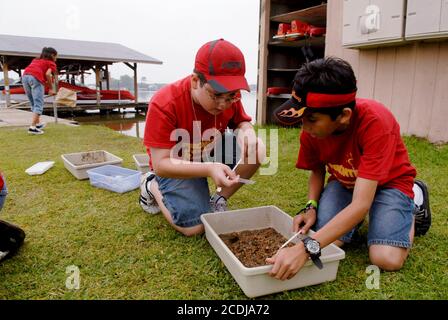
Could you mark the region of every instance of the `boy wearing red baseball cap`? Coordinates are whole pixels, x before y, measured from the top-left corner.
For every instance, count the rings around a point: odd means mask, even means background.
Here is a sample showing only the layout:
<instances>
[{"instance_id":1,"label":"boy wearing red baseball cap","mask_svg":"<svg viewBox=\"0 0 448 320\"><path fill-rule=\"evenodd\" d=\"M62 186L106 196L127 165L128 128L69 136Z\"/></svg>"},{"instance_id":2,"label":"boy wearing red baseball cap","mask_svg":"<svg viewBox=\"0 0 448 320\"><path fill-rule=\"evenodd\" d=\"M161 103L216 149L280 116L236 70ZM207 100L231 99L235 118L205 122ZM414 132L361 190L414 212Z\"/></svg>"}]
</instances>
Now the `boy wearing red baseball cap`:
<instances>
[{"instance_id":1,"label":"boy wearing red baseball cap","mask_svg":"<svg viewBox=\"0 0 448 320\"><path fill-rule=\"evenodd\" d=\"M250 178L260 166L258 154L265 154L263 142L257 138L250 122L251 118L245 112L242 105L240 90L251 91L245 77L245 61L242 53L234 44L222 39L205 43L196 54L194 73L185 78L162 88L153 96L149 104L144 137L144 143L150 156L150 166L152 171L144 176L141 187L140 203L145 212L156 213L161 211L170 224L178 231L187 236L199 234L204 230L199 215L208 212L226 210L228 198L240 188L239 178ZM223 142L221 137L227 128L236 130L236 139L231 139L230 144L237 139L241 152L241 159L235 171L231 169L240 159L231 147L232 155L225 154L225 163L216 162L220 152L229 153L228 142ZM211 178L221 191L210 197L207 177ZM227 148L217 147L221 144Z\"/></svg>"},{"instance_id":2,"label":"boy wearing red baseball cap","mask_svg":"<svg viewBox=\"0 0 448 320\"><path fill-rule=\"evenodd\" d=\"M357 229L369 213L369 225L367 239L370 261L384 270L392 271L401 269L407 257L415 235L425 234L429 228L431 220L427 187L420 181L415 181L416 171L410 162L407 150L401 138L399 125L391 112L380 103L372 100L356 98L356 78L350 65L343 60L335 58L324 58L305 64L296 74L291 99L285 103L285 109L293 108L302 119L303 129L300 138L300 148L296 167L311 171L309 182L309 201L294 219L293 229L304 234L314 225L315 234L305 237L294 246L280 250L277 255L266 260L273 265L271 276L283 280L288 279L295 275L310 258L319 268L323 267L320 260L321 248L333 243L340 245L351 242L356 237ZM328 170L329 177L325 186L325 177Z\"/></svg>"}]
</instances>

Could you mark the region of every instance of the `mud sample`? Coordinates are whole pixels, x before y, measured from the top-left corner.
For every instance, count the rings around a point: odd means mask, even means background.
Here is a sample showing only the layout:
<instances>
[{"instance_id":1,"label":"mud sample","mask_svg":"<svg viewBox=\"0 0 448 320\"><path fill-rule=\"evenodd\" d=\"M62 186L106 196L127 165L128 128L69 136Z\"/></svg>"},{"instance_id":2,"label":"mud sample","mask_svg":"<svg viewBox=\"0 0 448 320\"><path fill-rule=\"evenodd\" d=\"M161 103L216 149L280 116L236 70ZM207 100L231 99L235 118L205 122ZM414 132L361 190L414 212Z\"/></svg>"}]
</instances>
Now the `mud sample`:
<instances>
[{"instance_id":1,"label":"mud sample","mask_svg":"<svg viewBox=\"0 0 448 320\"><path fill-rule=\"evenodd\" d=\"M92 152L86 152L81 154L80 165L89 164L94 164L99 163L106 162L106 155L104 151L96 151Z\"/></svg>"},{"instance_id":2,"label":"mud sample","mask_svg":"<svg viewBox=\"0 0 448 320\"><path fill-rule=\"evenodd\" d=\"M232 252L242 263L246 267L257 267L266 265L266 258L272 257L277 251L287 240L273 228L264 228L266 229L252 230L247 230L239 232L235 232L218 235ZM290 243L286 246L293 247L294 243Z\"/></svg>"}]
</instances>

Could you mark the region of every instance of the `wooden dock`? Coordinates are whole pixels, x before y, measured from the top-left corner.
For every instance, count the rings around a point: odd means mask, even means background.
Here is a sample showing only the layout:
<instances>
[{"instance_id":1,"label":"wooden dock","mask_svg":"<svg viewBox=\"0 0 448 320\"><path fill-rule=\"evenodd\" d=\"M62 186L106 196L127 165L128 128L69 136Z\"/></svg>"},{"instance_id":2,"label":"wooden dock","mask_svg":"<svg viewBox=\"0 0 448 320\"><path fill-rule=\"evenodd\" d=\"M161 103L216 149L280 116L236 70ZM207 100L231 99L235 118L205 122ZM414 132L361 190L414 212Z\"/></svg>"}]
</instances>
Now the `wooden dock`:
<instances>
[{"instance_id":1,"label":"wooden dock","mask_svg":"<svg viewBox=\"0 0 448 320\"><path fill-rule=\"evenodd\" d=\"M115 109L125 109L132 108L136 110L136 111L140 111L145 113L148 106L148 102L136 102L106 103L102 103L98 105L94 103L81 104L78 102L75 108L57 105L57 112L80 112L90 110L111 111ZM53 103L44 103L44 113L53 113ZM27 103L27 105L18 106L17 108L11 107L11 109L30 111L30 107Z\"/></svg>"},{"instance_id":2,"label":"wooden dock","mask_svg":"<svg viewBox=\"0 0 448 320\"><path fill-rule=\"evenodd\" d=\"M10 108L0 107L0 127L25 127L30 125L32 120L33 113L22 110L14 109ZM55 123L55 118L50 116L42 115L41 120L46 123ZM58 123L72 126L77 124L76 122L64 119L58 118Z\"/></svg>"}]
</instances>

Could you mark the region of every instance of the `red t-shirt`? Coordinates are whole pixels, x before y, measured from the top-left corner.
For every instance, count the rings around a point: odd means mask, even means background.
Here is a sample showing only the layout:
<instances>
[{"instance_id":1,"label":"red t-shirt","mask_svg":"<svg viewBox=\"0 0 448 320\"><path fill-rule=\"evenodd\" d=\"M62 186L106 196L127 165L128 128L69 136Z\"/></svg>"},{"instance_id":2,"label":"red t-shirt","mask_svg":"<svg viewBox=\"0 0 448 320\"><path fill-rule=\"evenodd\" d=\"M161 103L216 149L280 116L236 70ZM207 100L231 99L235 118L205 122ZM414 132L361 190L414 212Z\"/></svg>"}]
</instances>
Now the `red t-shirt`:
<instances>
[{"instance_id":1,"label":"red t-shirt","mask_svg":"<svg viewBox=\"0 0 448 320\"><path fill-rule=\"evenodd\" d=\"M23 74L26 75L31 75L33 76L44 85L45 85L46 81L45 75L49 68L50 69L54 72L57 70L55 62L45 59L33 59L33 60L28 67L26 67Z\"/></svg>"},{"instance_id":2,"label":"red t-shirt","mask_svg":"<svg viewBox=\"0 0 448 320\"><path fill-rule=\"evenodd\" d=\"M396 188L412 198L414 197L412 188L416 174L415 168L411 165L407 151L401 137L399 125L391 112L383 105L376 101L365 99L357 99L355 108L348 129L342 133L322 139L314 138L303 130L300 137L300 148L296 167L301 169L312 170L325 165L330 175L328 181L337 180L348 189L353 189L357 177L378 181L378 185L382 188Z\"/></svg>"},{"instance_id":3,"label":"red t-shirt","mask_svg":"<svg viewBox=\"0 0 448 320\"><path fill-rule=\"evenodd\" d=\"M0 171L0 191L1 191L4 185L4 181L1 173Z\"/></svg>"},{"instance_id":4,"label":"red t-shirt","mask_svg":"<svg viewBox=\"0 0 448 320\"><path fill-rule=\"evenodd\" d=\"M154 95L149 103L144 136L144 143L150 156L150 147L169 149L176 145L178 141L174 141L169 138L174 129L183 129L187 131L191 139L188 143L190 151L195 150L202 150L207 145L212 142L207 136L203 136L204 130L216 128L222 134L227 127L234 129L242 122L246 121L251 122L251 117L246 114L243 108L241 101L235 102L232 106L216 116L209 113L196 103L193 104L191 96L191 75L172 84L166 86L162 88ZM198 137L195 142L192 137ZM200 123L194 123L194 121L199 121ZM151 160L149 165L152 167ZM199 135L199 126L201 132Z\"/></svg>"}]
</instances>

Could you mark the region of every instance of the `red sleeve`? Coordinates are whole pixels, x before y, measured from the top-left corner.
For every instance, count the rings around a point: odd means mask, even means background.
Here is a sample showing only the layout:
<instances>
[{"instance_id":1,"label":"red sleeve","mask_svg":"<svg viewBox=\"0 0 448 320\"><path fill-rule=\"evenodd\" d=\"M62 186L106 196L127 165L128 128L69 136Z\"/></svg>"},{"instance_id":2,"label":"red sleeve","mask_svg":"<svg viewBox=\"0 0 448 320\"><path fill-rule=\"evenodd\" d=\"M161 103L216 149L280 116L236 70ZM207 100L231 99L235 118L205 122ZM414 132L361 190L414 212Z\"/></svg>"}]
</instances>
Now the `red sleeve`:
<instances>
[{"instance_id":1,"label":"red sleeve","mask_svg":"<svg viewBox=\"0 0 448 320\"><path fill-rule=\"evenodd\" d=\"M309 170L313 170L318 168L324 165L320 160L319 154L319 150L313 144L311 136L303 131L301 132L300 139L300 147L298 157L296 164L296 168L301 169Z\"/></svg>"},{"instance_id":2,"label":"red sleeve","mask_svg":"<svg viewBox=\"0 0 448 320\"><path fill-rule=\"evenodd\" d=\"M144 143L147 148L151 147L168 149L172 147L176 144L176 141L171 141L170 138L171 132L176 129L176 119L175 115L169 105L165 105L163 108L154 101L150 101L148 109L149 108L146 120L144 139Z\"/></svg>"},{"instance_id":3,"label":"red sleeve","mask_svg":"<svg viewBox=\"0 0 448 320\"><path fill-rule=\"evenodd\" d=\"M52 61L49 61L48 59L48 68L52 70L52 71L54 74L57 70L56 64ZM46 71L49 69L45 70L45 74L46 72Z\"/></svg>"},{"instance_id":4,"label":"red sleeve","mask_svg":"<svg viewBox=\"0 0 448 320\"><path fill-rule=\"evenodd\" d=\"M252 118L248 115L246 113L240 100L234 104L234 114L228 125L230 129L234 129L242 122L251 122Z\"/></svg>"},{"instance_id":5,"label":"red sleeve","mask_svg":"<svg viewBox=\"0 0 448 320\"><path fill-rule=\"evenodd\" d=\"M388 178L394 165L398 143L401 141L400 133L398 124L390 111L380 104L372 101L368 101L373 111L370 115L366 115L359 127L357 132L358 138L358 147L360 150L360 162L358 168L358 177L376 181L380 181Z\"/></svg>"},{"instance_id":6,"label":"red sleeve","mask_svg":"<svg viewBox=\"0 0 448 320\"><path fill-rule=\"evenodd\" d=\"M0 192L3 188L4 182L1 172L0 173Z\"/></svg>"},{"instance_id":7,"label":"red sleeve","mask_svg":"<svg viewBox=\"0 0 448 320\"><path fill-rule=\"evenodd\" d=\"M398 140L394 133L384 133L382 134L373 136L365 141L361 147L362 153L358 170L358 177L359 177L376 181L380 181L388 177L394 161L396 146Z\"/></svg>"}]
</instances>

